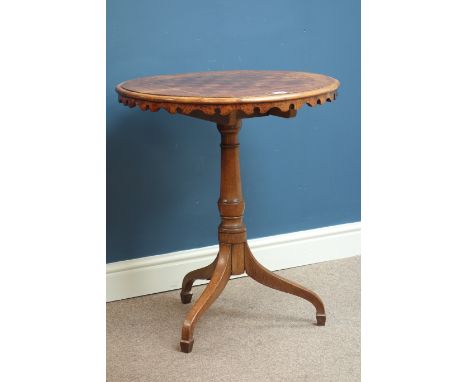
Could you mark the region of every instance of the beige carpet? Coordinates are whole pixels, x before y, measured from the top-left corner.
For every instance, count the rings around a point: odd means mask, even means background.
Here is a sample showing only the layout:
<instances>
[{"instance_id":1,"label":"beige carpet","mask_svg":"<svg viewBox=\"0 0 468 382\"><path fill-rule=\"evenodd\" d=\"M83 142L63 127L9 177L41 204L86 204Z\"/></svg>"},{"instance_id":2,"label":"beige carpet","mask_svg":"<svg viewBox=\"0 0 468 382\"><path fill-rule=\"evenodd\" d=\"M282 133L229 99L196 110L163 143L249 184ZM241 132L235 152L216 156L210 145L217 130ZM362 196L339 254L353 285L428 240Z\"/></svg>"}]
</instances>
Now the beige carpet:
<instances>
[{"instance_id":1,"label":"beige carpet","mask_svg":"<svg viewBox=\"0 0 468 382\"><path fill-rule=\"evenodd\" d=\"M327 312L327 325L321 328L315 325L315 310L311 304L299 298L267 288L246 277L230 281L222 294L200 320L195 331L193 352L189 354L179 352L180 330L185 314L193 304L181 305L178 291L174 291L114 302L107 304L107 380L111 382L142 381L314 381L352 382L360 380L360 256L280 271L278 273L319 293L324 301ZM204 286L194 288L194 301L200 294Z\"/></svg>"}]
</instances>

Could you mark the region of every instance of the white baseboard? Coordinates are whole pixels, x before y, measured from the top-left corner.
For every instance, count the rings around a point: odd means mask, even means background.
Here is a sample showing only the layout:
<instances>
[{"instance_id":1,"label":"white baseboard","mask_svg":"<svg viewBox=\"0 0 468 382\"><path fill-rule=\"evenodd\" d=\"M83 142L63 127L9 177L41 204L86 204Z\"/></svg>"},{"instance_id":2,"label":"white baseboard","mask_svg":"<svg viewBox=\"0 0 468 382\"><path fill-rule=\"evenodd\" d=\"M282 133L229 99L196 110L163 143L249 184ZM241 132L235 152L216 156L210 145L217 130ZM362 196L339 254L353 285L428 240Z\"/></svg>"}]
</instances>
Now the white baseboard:
<instances>
[{"instance_id":1,"label":"white baseboard","mask_svg":"<svg viewBox=\"0 0 468 382\"><path fill-rule=\"evenodd\" d=\"M249 245L255 257L265 266L272 271L360 255L360 222L357 222L272 236L249 240ZM107 301L112 301L166 291L180 289L183 277L190 271L208 265L215 257L218 250L218 245L123 261L107 264ZM206 281L198 281L195 285L206 283Z\"/></svg>"}]
</instances>

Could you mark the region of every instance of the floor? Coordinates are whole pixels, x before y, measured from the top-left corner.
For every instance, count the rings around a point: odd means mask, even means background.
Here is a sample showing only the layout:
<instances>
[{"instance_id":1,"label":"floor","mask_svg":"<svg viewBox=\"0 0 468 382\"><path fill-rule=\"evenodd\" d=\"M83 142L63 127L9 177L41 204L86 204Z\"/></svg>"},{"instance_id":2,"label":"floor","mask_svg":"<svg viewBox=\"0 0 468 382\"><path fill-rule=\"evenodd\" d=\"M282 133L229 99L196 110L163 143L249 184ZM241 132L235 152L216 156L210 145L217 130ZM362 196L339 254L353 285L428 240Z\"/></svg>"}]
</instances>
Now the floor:
<instances>
[{"instance_id":1,"label":"floor","mask_svg":"<svg viewBox=\"0 0 468 382\"><path fill-rule=\"evenodd\" d=\"M184 305L180 303L179 290L113 302L107 304L107 382L148 381L310 381L318 382L360 381L360 256L279 271L278 274L295 281L319 293L325 304L327 315L326 327L315 326L315 310L311 304L299 298L267 288L246 277L231 280L222 294L200 320L195 330L193 353L187 354L179 352L180 330L185 314L193 304ZM194 301L200 294L204 286L194 288Z\"/></svg>"}]
</instances>

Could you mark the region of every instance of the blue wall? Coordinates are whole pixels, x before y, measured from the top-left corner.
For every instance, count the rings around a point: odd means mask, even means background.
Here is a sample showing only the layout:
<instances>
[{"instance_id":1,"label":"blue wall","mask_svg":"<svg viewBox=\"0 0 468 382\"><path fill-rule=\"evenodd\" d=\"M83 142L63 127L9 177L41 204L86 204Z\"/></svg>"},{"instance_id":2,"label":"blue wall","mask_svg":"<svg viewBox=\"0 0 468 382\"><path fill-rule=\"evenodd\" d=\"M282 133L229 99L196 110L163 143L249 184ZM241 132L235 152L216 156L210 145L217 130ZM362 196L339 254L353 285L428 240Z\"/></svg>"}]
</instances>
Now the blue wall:
<instances>
[{"instance_id":1,"label":"blue wall","mask_svg":"<svg viewBox=\"0 0 468 382\"><path fill-rule=\"evenodd\" d=\"M244 120L241 132L241 159L248 237L253 238L356 221L360 221L360 4L359 0L246 1L136 1L111 0L107 4L107 260L111 262L215 244L219 220L216 203L219 190L219 139L215 124L165 112L151 113L125 107L118 103L114 87L119 82L140 76L214 70L256 69L261 70L293 70L323 73L339 79L342 85L337 102L314 108L303 107L295 119L268 117Z\"/></svg>"}]
</instances>

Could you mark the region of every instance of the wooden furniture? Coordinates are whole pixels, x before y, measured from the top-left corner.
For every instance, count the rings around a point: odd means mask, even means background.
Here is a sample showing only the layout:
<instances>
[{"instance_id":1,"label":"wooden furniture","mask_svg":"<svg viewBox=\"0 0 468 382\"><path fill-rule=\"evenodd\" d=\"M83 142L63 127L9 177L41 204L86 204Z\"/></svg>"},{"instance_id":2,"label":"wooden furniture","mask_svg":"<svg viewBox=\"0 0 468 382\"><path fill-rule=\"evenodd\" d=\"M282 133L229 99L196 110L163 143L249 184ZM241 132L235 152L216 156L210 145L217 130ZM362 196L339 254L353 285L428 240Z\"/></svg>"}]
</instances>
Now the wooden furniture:
<instances>
[{"instance_id":1,"label":"wooden furniture","mask_svg":"<svg viewBox=\"0 0 468 382\"><path fill-rule=\"evenodd\" d=\"M185 276L182 283L181 299L184 304L191 302L192 296L191 288L195 280L202 279L210 280L206 288L187 315L183 324L180 345L182 351L188 353L192 351L194 327L201 316L221 293L231 276L246 273L255 280L269 287L306 299L315 306L317 325L324 325L326 318L324 304L317 294L266 269L254 257L247 242L246 228L243 222L244 206L241 183L238 136L242 119L272 115L287 118L294 117L299 109L305 104L312 106L319 105L335 100L340 81L324 75L299 72L273 71L227 71L155 76L135 79L121 83L116 88L121 103L130 107L138 106L142 110L157 111L162 108L172 114L178 113L210 121L216 123L221 136L221 183L218 204L221 220L218 230L219 252L213 263L203 268L192 271Z\"/></svg>"}]
</instances>

